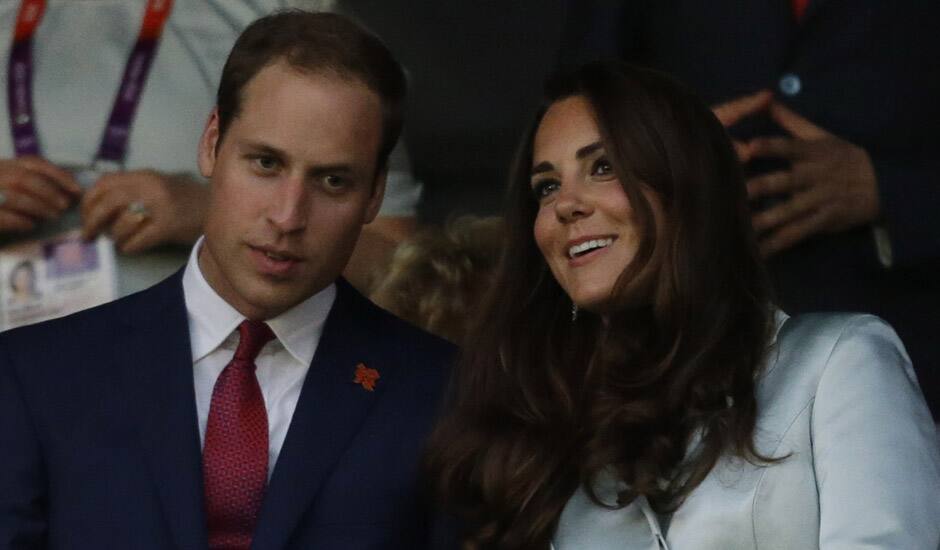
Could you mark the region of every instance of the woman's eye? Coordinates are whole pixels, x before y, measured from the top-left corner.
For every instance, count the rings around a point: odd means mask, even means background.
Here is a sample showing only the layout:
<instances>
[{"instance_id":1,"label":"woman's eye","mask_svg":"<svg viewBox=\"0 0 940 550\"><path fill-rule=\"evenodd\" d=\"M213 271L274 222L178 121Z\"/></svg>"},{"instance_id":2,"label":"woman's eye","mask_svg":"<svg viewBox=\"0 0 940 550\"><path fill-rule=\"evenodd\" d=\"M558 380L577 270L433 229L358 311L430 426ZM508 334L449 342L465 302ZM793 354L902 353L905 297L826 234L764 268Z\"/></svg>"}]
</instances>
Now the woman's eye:
<instances>
[{"instance_id":1,"label":"woman's eye","mask_svg":"<svg viewBox=\"0 0 940 550\"><path fill-rule=\"evenodd\" d=\"M532 188L532 192L534 197L537 201L541 201L549 196L557 190L559 186L558 180L548 179L544 179L533 183Z\"/></svg>"},{"instance_id":2,"label":"woman's eye","mask_svg":"<svg viewBox=\"0 0 940 550\"><path fill-rule=\"evenodd\" d=\"M591 171L592 175L597 176L610 176L614 175L613 168L609 161L605 158L601 157L596 160L593 165Z\"/></svg>"}]
</instances>

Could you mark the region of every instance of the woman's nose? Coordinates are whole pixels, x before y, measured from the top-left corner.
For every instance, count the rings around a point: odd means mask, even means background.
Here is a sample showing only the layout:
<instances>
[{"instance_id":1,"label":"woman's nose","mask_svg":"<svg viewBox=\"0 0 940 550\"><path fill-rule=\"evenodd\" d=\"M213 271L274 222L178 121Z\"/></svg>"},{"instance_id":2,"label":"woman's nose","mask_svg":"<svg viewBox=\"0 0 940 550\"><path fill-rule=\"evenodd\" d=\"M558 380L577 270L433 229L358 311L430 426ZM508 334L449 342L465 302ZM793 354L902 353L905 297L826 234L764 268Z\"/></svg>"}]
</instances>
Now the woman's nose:
<instances>
[{"instance_id":1,"label":"woman's nose","mask_svg":"<svg viewBox=\"0 0 940 550\"><path fill-rule=\"evenodd\" d=\"M593 212L593 208L580 183L573 181L563 181L555 201L555 205L556 215L560 221L569 222L588 216Z\"/></svg>"}]
</instances>

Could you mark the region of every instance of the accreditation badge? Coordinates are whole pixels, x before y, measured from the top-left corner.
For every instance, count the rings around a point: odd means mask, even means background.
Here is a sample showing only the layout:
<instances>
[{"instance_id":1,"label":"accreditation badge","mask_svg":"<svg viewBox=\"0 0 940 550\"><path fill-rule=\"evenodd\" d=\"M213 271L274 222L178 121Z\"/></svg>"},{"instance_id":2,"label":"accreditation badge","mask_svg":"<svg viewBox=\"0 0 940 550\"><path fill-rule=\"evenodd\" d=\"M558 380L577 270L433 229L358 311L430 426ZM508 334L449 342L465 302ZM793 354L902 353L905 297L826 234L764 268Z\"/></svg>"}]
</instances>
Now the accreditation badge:
<instances>
[{"instance_id":1,"label":"accreditation badge","mask_svg":"<svg viewBox=\"0 0 940 550\"><path fill-rule=\"evenodd\" d=\"M17 242L0 249L0 322L3 330L34 323L66 315L111 301L116 298L116 276L114 246L109 238L102 236L93 241L83 241L79 228L50 237Z\"/></svg>"}]
</instances>

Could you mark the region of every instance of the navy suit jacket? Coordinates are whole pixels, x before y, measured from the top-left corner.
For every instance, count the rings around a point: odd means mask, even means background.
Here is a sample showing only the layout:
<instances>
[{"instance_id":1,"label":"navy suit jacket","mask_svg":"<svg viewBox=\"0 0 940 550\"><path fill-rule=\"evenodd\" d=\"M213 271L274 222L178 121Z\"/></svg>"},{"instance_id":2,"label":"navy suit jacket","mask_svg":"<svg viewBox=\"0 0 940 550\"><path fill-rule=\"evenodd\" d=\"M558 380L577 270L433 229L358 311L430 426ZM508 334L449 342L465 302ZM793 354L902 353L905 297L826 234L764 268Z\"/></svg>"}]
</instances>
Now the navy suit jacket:
<instances>
[{"instance_id":1,"label":"navy suit jacket","mask_svg":"<svg viewBox=\"0 0 940 550\"><path fill-rule=\"evenodd\" d=\"M0 334L0 548L71 548L198 549L207 547L199 441L187 318L180 273L149 289L107 305L56 320ZM454 347L380 310L341 280L262 506L252 548L383 549L430 548L435 524L417 480L422 445L436 414ZM352 381L359 362L381 373L373 392Z\"/></svg>"},{"instance_id":2,"label":"navy suit jacket","mask_svg":"<svg viewBox=\"0 0 940 550\"><path fill-rule=\"evenodd\" d=\"M560 59L565 66L596 57L615 56L673 74L713 105L765 88L774 90L778 99L823 128L865 149L872 159L879 185L883 224L888 230L895 263L889 270L880 265L869 226L813 238L771 258L769 265L782 308L791 313L814 311L861 311L874 313L889 321L904 340L936 418L940 412L940 347L936 343L936 329L940 324L940 154L940 70L940 36L935 25L940 16L940 2L916 0L811 0L799 24L794 20L790 0L566 0L569 21ZM749 119L731 129L738 138L785 133L765 116ZM781 167L762 162L751 167L756 173Z\"/></svg>"}]
</instances>

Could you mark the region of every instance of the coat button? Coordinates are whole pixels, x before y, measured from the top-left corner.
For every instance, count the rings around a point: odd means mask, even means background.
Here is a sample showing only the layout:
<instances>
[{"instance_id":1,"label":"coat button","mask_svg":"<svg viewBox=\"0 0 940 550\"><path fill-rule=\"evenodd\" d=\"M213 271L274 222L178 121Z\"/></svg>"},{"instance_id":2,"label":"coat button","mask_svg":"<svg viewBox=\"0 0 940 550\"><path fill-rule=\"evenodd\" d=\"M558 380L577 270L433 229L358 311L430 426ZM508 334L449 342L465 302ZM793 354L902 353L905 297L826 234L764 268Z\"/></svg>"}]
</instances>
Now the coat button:
<instances>
[{"instance_id":1,"label":"coat button","mask_svg":"<svg viewBox=\"0 0 940 550\"><path fill-rule=\"evenodd\" d=\"M787 96L794 96L800 93L802 86L801 79L796 75L792 73L786 73L780 79L778 85L780 91Z\"/></svg>"}]
</instances>

